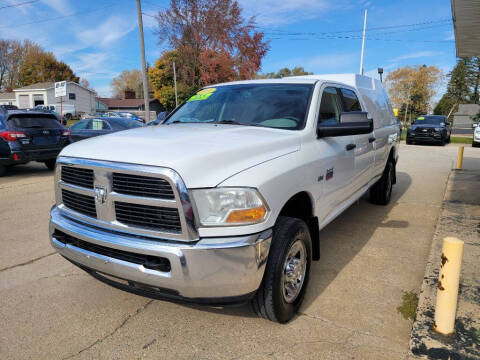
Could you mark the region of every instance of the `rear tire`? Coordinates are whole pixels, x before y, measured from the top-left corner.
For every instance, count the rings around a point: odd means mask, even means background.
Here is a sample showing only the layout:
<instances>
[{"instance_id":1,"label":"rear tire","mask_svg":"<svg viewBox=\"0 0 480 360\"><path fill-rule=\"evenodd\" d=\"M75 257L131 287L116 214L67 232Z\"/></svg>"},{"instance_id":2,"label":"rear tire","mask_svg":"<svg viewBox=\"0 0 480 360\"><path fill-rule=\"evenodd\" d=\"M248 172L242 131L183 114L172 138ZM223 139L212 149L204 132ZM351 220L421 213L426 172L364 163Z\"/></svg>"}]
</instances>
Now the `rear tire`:
<instances>
[{"instance_id":1,"label":"rear tire","mask_svg":"<svg viewBox=\"0 0 480 360\"><path fill-rule=\"evenodd\" d=\"M0 165L0 177L4 176L6 173L6 172L7 169L5 165Z\"/></svg>"},{"instance_id":2,"label":"rear tire","mask_svg":"<svg viewBox=\"0 0 480 360\"><path fill-rule=\"evenodd\" d=\"M412 141L407 139L406 142L407 145L411 145L412 143Z\"/></svg>"},{"instance_id":3,"label":"rear tire","mask_svg":"<svg viewBox=\"0 0 480 360\"><path fill-rule=\"evenodd\" d=\"M382 205L386 205L390 202L395 175L395 167L392 160L388 160L385 168L381 178L370 188L370 200L373 204Z\"/></svg>"},{"instance_id":4,"label":"rear tire","mask_svg":"<svg viewBox=\"0 0 480 360\"><path fill-rule=\"evenodd\" d=\"M72 119L72 115L69 113L68 113L64 115L64 119L68 121L68 120Z\"/></svg>"},{"instance_id":5,"label":"rear tire","mask_svg":"<svg viewBox=\"0 0 480 360\"><path fill-rule=\"evenodd\" d=\"M48 169L53 171L55 169L56 159L49 159L44 162L45 165Z\"/></svg>"},{"instance_id":6,"label":"rear tire","mask_svg":"<svg viewBox=\"0 0 480 360\"><path fill-rule=\"evenodd\" d=\"M268 259L262 283L251 303L254 312L259 316L275 322L285 323L292 319L298 310L303 300L308 282L312 255L312 245L309 231L305 222L299 219L288 217L279 217L273 231L273 236Z\"/></svg>"}]
</instances>

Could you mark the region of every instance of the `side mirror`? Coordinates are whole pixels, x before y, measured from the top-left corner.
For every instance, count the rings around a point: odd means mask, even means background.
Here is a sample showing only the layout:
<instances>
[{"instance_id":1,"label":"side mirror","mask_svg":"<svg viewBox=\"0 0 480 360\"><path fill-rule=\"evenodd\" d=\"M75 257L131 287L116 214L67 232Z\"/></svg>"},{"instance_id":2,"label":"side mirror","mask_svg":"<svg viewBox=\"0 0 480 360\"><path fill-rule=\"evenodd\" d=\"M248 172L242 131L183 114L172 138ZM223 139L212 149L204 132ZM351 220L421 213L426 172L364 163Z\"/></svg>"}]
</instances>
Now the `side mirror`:
<instances>
[{"instance_id":1,"label":"side mirror","mask_svg":"<svg viewBox=\"0 0 480 360\"><path fill-rule=\"evenodd\" d=\"M317 133L318 137L327 137L342 136L363 134L367 134L373 132L373 120L368 118L367 112L362 112L358 111L356 112L345 112L340 115L340 124L319 124L317 128Z\"/></svg>"}]
</instances>

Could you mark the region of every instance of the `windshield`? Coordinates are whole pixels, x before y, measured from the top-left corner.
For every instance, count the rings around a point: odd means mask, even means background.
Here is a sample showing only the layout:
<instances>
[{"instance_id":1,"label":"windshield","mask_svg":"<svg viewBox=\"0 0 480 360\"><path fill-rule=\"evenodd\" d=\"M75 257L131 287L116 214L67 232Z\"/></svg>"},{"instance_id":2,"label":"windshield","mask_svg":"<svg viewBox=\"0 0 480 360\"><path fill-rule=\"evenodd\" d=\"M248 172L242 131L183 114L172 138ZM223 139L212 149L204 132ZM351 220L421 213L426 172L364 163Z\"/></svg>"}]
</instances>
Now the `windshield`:
<instances>
[{"instance_id":1,"label":"windshield","mask_svg":"<svg viewBox=\"0 0 480 360\"><path fill-rule=\"evenodd\" d=\"M422 117L418 117L415 121L414 124L419 125L425 124L432 125L444 125L446 121L444 116L420 116Z\"/></svg>"},{"instance_id":2,"label":"windshield","mask_svg":"<svg viewBox=\"0 0 480 360\"><path fill-rule=\"evenodd\" d=\"M168 118L165 124L178 123L221 123L268 127L295 130L304 128L309 102L313 88L312 84L243 84L239 85L229 85L207 88L198 92Z\"/></svg>"}]
</instances>

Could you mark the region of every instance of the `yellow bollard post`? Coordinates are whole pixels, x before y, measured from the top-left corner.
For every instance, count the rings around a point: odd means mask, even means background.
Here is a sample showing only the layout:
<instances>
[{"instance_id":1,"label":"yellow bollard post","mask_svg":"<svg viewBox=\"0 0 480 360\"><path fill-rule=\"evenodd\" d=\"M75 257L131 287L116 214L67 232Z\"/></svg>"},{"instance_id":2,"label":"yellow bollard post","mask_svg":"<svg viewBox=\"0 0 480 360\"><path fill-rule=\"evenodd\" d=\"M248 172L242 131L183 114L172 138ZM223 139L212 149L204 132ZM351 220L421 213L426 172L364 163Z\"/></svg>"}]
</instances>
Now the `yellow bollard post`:
<instances>
[{"instance_id":1,"label":"yellow bollard post","mask_svg":"<svg viewBox=\"0 0 480 360\"><path fill-rule=\"evenodd\" d=\"M457 167L456 169L458 170L462 170L463 162L464 146L460 146L458 150Z\"/></svg>"},{"instance_id":2,"label":"yellow bollard post","mask_svg":"<svg viewBox=\"0 0 480 360\"><path fill-rule=\"evenodd\" d=\"M441 260L441 266L439 274L436 304L434 329L441 334L448 335L454 333L454 328L459 286L459 278L460 276L464 242L454 237L447 237L443 239L443 244Z\"/></svg>"}]
</instances>

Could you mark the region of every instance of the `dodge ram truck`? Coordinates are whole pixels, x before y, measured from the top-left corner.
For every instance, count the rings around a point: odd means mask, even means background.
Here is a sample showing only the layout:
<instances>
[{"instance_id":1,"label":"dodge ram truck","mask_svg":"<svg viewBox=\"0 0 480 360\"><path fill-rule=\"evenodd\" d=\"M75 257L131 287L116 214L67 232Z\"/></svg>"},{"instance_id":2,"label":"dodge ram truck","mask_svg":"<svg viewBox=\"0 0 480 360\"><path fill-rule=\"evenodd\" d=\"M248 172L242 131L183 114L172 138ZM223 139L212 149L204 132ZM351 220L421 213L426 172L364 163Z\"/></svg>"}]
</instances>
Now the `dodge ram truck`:
<instances>
[{"instance_id":1,"label":"dodge ram truck","mask_svg":"<svg viewBox=\"0 0 480 360\"><path fill-rule=\"evenodd\" d=\"M400 132L387 95L380 81L356 74L336 74L234 82L205 87L172 112L161 124L116 133L75 143L64 148L57 159L54 182L56 201L50 212L50 241L58 253L96 278L115 287L150 297L217 305L249 302L259 316L281 323L289 321L299 308L305 295L312 261L320 259L320 230L368 191L372 203L382 205L389 203L396 178Z\"/></svg>"}]
</instances>

